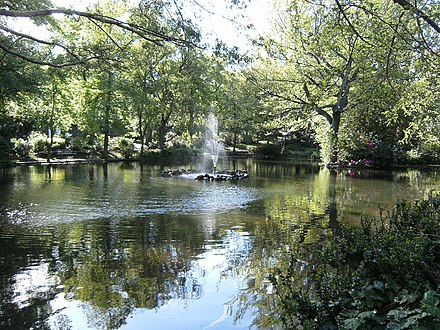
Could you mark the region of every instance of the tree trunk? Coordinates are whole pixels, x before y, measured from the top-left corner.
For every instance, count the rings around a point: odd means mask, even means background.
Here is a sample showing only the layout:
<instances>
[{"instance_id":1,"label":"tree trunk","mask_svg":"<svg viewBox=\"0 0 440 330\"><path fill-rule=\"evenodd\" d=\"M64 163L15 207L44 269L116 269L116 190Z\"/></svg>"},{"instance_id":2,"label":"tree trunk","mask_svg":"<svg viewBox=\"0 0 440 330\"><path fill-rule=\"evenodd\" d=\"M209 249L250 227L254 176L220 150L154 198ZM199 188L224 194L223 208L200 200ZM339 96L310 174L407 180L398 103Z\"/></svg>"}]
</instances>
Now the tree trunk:
<instances>
[{"instance_id":1,"label":"tree trunk","mask_svg":"<svg viewBox=\"0 0 440 330\"><path fill-rule=\"evenodd\" d=\"M194 131L195 133L194 124L194 112L192 108L193 107L189 107L189 126L188 131L190 138L191 143L193 141Z\"/></svg>"},{"instance_id":2,"label":"tree trunk","mask_svg":"<svg viewBox=\"0 0 440 330\"><path fill-rule=\"evenodd\" d=\"M108 160L109 156L109 145L110 123L111 104L112 92L112 81L113 77L111 72L109 72L108 80L108 84L107 99L105 100L104 113L104 147L103 154L102 156L104 160Z\"/></svg>"},{"instance_id":3,"label":"tree trunk","mask_svg":"<svg viewBox=\"0 0 440 330\"><path fill-rule=\"evenodd\" d=\"M345 112L346 108L348 104L348 98L350 83L351 82L350 77L352 66L353 58L351 53L347 63L345 69L341 74L342 81L339 90L336 103L333 105L332 114L331 128L332 128L331 146L330 163L336 163L339 161L338 148L338 133L339 131L342 113Z\"/></svg>"},{"instance_id":4,"label":"tree trunk","mask_svg":"<svg viewBox=\"0 0 440 330\"><path fill-rule=\"evenodd\" d=\"M236 104L234 103L233 117L234 119L234 129L233 146L233 150L234 154L236 150L237 138L237 134L238 128L236 120L237 115L236 112Z\"/></svg>"},{"instance_id":5,"label":"tree trunk","mask_svg":"<svg viewBox=\"0 0 440 330\"><path fill-rule=\"evenodd\" d=\"M335 111L337 112L333 112L332 129L331 144L331 148L330 163L334 163L338 162L339 158L338 151L338 135L342 113L339 111Z\"/></svg>"},{"instance_id":6,"label":"tree trunk","mask_svg":"<svg viewBox=\"0 0 440 330\"><path fill-rule=\"evenodd\" d=\"M173 104L172 104L169 111L166 115L162 113L160 123L158 140L159 144L159 150L163 150L165 146L167 132L167 128L171 115L173 112Z\"/></svg>"},{"instance_id":7,"label":"tree trunk","mask_svg":"<svg viewBox=\"0 0 440 330\"><path fill-rule=\"evenodd\" d=\"M237 142L237 128L234 129L233 145L233 151L235 154Z\"/></svg>"},{"instance_id":8,"label":"tree trunk","mask_svg":"<svg viewBox=\"0 0 440 330\"><path fill-rule=\"evenodd\" d=\"M49 163L51 162L51 158L53 143L53 133L52 128L49 128L49 142L47 158L47 162Z\"/></svg>"},{"instance_id":9,"label":"tree trunk","mask_svg":"<svg viewBox=\"0 0 440 330\"><path fill-rule=\"evenodd\" d=\"M138 129L139 137L141 144L141 148L140 152L141 156L144 152L145 138L145 129L143 123L143 109L141 109L138 114L139 114Z\"/></svg>"},{"instance_id":10,"label":"tree trunk","mask_svg":"<svg viewBox=\"0 0 440 330\"><path fill-rule=\"evenodd\" d=\"M48 149L47 162L51 163L51 157L53 144L54 124L54 119L56 103L56 93L54 83L52 83L52 100L50 116L49 121L49 139L50 137Z\"/></svg>"},{"instance_id":11,"label":"tree trunk","mask_svg":"<svg viewBox=\"0 0 440 330\"><path fill-rule=\"evenodd\" d=\"M158 135L158 145L160 150L163 150L165 145L166 132L166 128L167 122L165 119L165 117L162 113L161 118L160 125Z\"/></svg>"}]
</instances>

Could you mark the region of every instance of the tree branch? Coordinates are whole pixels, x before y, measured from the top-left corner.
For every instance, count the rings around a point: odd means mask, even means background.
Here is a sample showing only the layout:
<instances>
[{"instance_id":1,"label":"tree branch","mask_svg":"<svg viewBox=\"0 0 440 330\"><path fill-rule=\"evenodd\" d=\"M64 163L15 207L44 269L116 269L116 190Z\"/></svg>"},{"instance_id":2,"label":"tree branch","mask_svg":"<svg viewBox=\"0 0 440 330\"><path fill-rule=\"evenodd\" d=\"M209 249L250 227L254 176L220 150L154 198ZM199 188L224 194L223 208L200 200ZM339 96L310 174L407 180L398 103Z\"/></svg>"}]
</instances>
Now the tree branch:
<instances>
[{"instance_id":1,"label":"tree branch","mask_svg":"<svg viewBox=\"0 0 440 330\"><path fill-rule=\"evenodd\" d=\"M351 22L347 16L339 0L335 0L339 10L347 22L350 27L356 35L358 37L367 44L371 46L374 46L368 41L361 35L360 34Z\"/></svg>"},{"instance_id":2,"label":"tree branch","mask_svg":"<svg viewBox=\"0 0 440 330\"><path fill-rule=\"evenodd\" d=\"M317 107L316 110L317 113L325 118L330 125L332 125L333 121L333 119L331 115L321 108L319 107Z\"/></svg>"},{"instance_id":3,"label":"tree branch","mask_svg":"<svg viewBox=\"0 0 440 330\"><path fill-rule=\"evenodd\" d=\"M11 29L1 24L0 25L0 29L11 34L16 36L34 41L40 44L46 45L54 47L60 47L70 55L76 58L78 58L77 54L72 53L69 48L57 42L52 42L36 38L30 35L21 33Z\"/></svg>"},{"instance_id":4,"label":"tree branch","mask_svg":"<svg viewBox=\"0 0 440 330\"><path fill-rule=\"evenodd\" d=\"M70 9L59 8L57 9L52 9L29 11L22 12L3 9L0 9L0 16L19 18L20 17L32 18L46 16L51 16L55 14L63 14L67 16L79 16L98 21L103 23L117 26L125 30L135 34L144 39L160 46L162 41L172 42L178 44L188 45L191 42L178 38L172 37L160 32L151 30L138 25L121 21L114 18L97 14L86 12L78 11Z\"/></svg>"},{"instance_id":5,"label":"tree branch","mask_svg":"<svg viewBox=\"0 0 440 330\"><path fill-rule=\"evenodd\" d=\"M404 0L393 0L393 2L401 6L404 10L408 10L412 12L422 19L436 31L440 34L440 26L431 18L425 13L414 5L408 1Z\"/></svg>"},{"instance_id":6,"label":"tree branch","mask_svg":"<svg viewBox=\"0 0 440 330\"><path fill-rule=\"evenodd\" d=\"M0 47L4 52L24 60L31 63L41 65L45 65L53 67L59 68L77 65L82 64L86 64L86 62L92 59L96 59L95 57L91 57L86 60L78 60L80 61L66 63L58 64L52 62L42 61L36 59L22 54L14 51L5 46L1 43L0 42Z\"/></svg>"}]
</instances>

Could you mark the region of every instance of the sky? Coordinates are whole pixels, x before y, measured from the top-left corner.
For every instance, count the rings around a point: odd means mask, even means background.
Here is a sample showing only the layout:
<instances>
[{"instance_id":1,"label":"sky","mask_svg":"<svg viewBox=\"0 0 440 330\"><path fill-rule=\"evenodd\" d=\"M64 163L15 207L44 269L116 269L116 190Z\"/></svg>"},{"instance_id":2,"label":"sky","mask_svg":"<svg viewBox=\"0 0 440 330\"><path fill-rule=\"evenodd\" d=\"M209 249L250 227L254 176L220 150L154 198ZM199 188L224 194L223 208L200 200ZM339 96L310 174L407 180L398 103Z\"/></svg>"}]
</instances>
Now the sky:
<instances>
[{"instance_id":1,"label":"sky","mask_svg":"<svg viewBox=\"0 0 440 330\"><path fill-rule=\"evenodd\" d=\"M201 20L199 22L203 32L208 30L213 39L217 38L223 41L230 46L243 46L247 41L246 35L256 36L258 30L262 33L269 30L269 19L268 15L271 11L271 0L252 0L245 10L236 10L226 9L222 1L216 0L199 0L198 2L204 4L205 8L209 8L210 13L204 12ZM245 31L244 27L252 23L255 27L255 31ZM238 15L243 15L244 17L233 18Z\"/></svg>"},{"instance_id":2,"label":"sky","mask_svg":"<svg viewBox=\"0 0 440 330\"><path fill-rule=\"evenodd\" d=\"M246 10L235 10L227 9L225 2L230 2L230 0L194 0L201 6L197 6L194 1L185 0L189 5L186 15L191 19L196 22L201 29L204 36L203 42L212 43L215 39L219 39L226 43L229 47L236 46L243 48L250 47L247 36L255 36L259 33L263 33L268 31L270 26L269 19L270 13L272 12L273 0L250 0ZM78 10L84 10L91 2L95 2L100 0L51 0L56 6L69 8L71 7ZM244 32L243 27L251 23L256 27L254 31ZM245 17L235 17L241 15Z\"/></svg>"}]
</instances>

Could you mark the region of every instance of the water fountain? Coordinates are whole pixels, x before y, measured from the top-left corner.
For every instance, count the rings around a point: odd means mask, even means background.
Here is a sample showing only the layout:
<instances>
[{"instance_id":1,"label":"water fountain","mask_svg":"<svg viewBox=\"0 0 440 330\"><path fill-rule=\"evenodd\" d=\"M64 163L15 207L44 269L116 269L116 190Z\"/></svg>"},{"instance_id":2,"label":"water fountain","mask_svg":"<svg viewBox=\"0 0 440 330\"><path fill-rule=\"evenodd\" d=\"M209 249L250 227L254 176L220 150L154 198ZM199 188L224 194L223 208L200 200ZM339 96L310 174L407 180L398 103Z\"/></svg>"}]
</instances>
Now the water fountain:
<instances>
[{"instance_id":1,"label":"water fountain","mask_svg":"<svg viewBox=\"0 0 440 330\"><path fill-rule=\"evenodd\" d=\"M216 117L213 112L213 104L211 104L211 110L207 118L206 125L204 140L204 155L207 155L210 160L212 160L212 173L215 174L217 169L217 165L220 155L225 156L225 151L223 142L219 140L218 131L218 121ZM210 168L210 163L207 167Z\"/></svg>"},{"instance_id":2,"label":"water fountain","mask_svg":"<svg viewBox=\"0 0 440 330\"><path fill-rule=\"evenodd\" d=\"M218 172L217 167L222 159L223 163L227 165L225 148L223 142L219 139L218 128L218 121L213 111L214 109L212 102L210 112L206 120L205 129L203 137L203 146L201 164L200 163L199 173L193 173L192 171L180 170L170 170L162 171L161 176L164 177L173 177L177 176L186 178L190 178L203 181L216 181L237 180L247 178L248 174L246 170L229 171L225 168Z\"/></svg>"}]
</instances>

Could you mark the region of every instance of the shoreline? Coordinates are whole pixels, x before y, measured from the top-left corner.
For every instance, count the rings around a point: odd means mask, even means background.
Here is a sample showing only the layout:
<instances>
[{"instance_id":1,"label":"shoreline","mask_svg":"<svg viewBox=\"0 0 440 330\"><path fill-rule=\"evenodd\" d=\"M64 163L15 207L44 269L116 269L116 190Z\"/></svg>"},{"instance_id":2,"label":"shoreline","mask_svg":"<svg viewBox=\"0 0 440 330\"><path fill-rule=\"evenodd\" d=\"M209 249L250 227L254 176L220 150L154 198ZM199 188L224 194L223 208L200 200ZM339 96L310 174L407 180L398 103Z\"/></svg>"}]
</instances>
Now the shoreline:
<instances>
[{"instance_id":1,"label":"shoreline","mask_svg":"<svg viewBox=\"0 0 440 330\"><path fill-rule=\"evenodd\" d=\"M70 158L66 159L53 159L49 162L45 159L26 160L26 161L21 160L15 161L5 162L3 163L4 167L10 167L31 166L36 166L59 165L83 164L97 163L97 164L114 162L133 161L137 161L133 159L117 158L108 159L106 160L98 158Z\"/></svg>"},{"instance_id":2,"label":"shoreline","mask_svg":"<svg viewBox=\"0 0 440 330\"><path fill-rule=\"evenodd\" d=\"M158 161L165 161L168 159L154 159L147 161L135 158L110 158L106 160L99 158L68 158L52 159L49 163L47 159L39 158L38 159L28 160L18 160L0 161L0 168L28 166L37 166L60 165L87 164L101 164L117 162L135 162L146 163ZM341 164L325 164L319 163L319 166L326 167L331 171L344 170L368 170L377 171L414 168L417 169L432 169L439 168L440 164L398 164L387 167L379 168L356 166L341 166ZM291 159L286 160L279 160L282 162L294 162L299 160ZM247 158L245 157L241 157L233 156L229 158ZM268 161L264 159L259 159L263 161Z\"/></svg>"}]
</instances>

